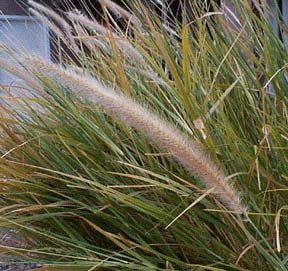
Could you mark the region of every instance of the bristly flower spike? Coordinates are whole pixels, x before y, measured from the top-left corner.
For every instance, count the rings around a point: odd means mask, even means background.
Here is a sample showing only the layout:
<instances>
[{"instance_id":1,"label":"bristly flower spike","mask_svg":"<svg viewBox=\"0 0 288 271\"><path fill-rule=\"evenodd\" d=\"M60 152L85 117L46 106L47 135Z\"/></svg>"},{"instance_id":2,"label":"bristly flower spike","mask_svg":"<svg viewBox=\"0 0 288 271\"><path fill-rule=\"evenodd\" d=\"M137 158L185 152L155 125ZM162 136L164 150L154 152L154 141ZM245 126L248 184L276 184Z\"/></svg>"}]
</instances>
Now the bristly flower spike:
<instances>
[{"instance_id":1,"label":"bristly flower spike","mask_svg":"<svg viewBox=\"0 0 288 271\"><path fill-rule=\"evenodd\" d=\"M23 61L34 73L49 77L63 85L69 87L75 94L81 98L86 99L100 107L107 113L117 118L126 125L134 128L143 134L149 139L163 149L170 153L179 163L183 165L190 174L198 177L209 190L213 188L213 192L222 203L232 211L242 214L247 210L241 203L239 193L226 181L224 173L208 157L199 147L195 141L187 139L178 129L162 119L129 97L103 85L92 77L77 74L72 71L63 69L55 64L49 63L39 58L33 57L24 57Z\"/></svg>"}]
</instances>

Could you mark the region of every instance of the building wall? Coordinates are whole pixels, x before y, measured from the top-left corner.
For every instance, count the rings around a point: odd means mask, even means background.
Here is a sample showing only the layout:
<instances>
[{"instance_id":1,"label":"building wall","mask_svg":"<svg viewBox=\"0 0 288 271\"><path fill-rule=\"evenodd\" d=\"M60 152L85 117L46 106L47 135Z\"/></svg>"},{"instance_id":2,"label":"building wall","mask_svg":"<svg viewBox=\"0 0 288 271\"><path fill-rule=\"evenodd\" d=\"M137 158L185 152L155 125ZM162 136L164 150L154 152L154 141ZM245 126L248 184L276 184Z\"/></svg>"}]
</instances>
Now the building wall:
<instances>
[{"instance_id":1,"label":"building wall","mask_svg":"<svg viewBox=\"0 0 288 271\"><path fill-rule=\"evenodd\" d=\"M8 15L27 15L27 0L0 0L0 9L1 13ZM64 0L35 0L33 1L40 2L49 6L61 3L62 2L64 2Z\"/></svg>"},{"instance_id":2,"label":"building wall","mask_svg":"<svg viewBox=\"0 0 288 271\"><path fill-rule=\"evenodd\" d=\"M20 3L16 0L1 0L0 3L0 9L1 13L8 15L23 15L25 14L25 10L24 5L18 4Z\"/></svg>"}]
</instances>

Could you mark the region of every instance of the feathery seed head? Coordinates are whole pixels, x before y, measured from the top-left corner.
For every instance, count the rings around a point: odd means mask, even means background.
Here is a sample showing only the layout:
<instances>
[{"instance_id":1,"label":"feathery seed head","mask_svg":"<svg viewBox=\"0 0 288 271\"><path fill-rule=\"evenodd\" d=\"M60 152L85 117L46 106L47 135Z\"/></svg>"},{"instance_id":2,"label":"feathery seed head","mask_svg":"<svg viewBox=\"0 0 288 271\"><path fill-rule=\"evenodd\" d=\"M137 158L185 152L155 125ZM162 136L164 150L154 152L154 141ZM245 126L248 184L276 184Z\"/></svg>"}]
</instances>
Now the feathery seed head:
<instances>
[{"instance_id":1,"label":"feathery seed head","mask_svg":"<svg viewBox=\"0 0 288 271\"><path fill-rule=\"evenodd\" d=\"M124 56L131 62L140 64L140 66L147 66L147 64L143 57L135 47L126 39L122 36L120 37L119 35L114 32L112 32L107 28L96 21L92 20L81 14L72 12L70 11L71 12L67 12L67 17L73 22L79 23L90 30L94 31L107 38L110 36L114 39L117 46Z\"/></svg>"},{"instance_id":2,"label":"feathery seed head","mask_svg":"<svg viewBox=\"0 0 288 271\"><path fill-rule=\"evenodd\" d=\"M30 12L36 16L48 26L52 26L51 30L57 34L59 34L59 32L62 32L59 27L54 24L56 23L52 23L48 18L44 19L47 16L52 18L57 24L63 28L63 32L64 32L69 42L69 45L71 45L71 47L75 52L79 52L79 49L75 42L75 41L72 35L72 27L68 24L66 20L62 18L59 14L52 10L52 9L45 6L32 0L29 0L28 3L33 9L29 8ZM59 38L60 36L64 42L66 40L65 39L61 37L64 35L59 35ZM41 14L45 14L45 16L43 15Z\"/></svg>"},{"instance_id":3,"label":"feathery seed head","mask_svg":"<svg viewBox=\"0 0 288 271\"><path fill-rule=\"evenodd\" d=\"M64 19L57 13L50 8L43 5L32 0L29 0L28 3L33 9L37 10L42 13L45 14L55 20L59 25L63 27L64 31L68 34L69 33L71 33L72 29L65 19Z\"/></svg>"},{"instance_id":4,"label":"feathery seed head","mask_svg":"<svg viewBox=\"0 0 288 271\"><path fill-rule=\"evenodd\" d=\"M52 22L45 16L40 13L32 8L28 8L29 12L37 18L43 23L47 26L49 27L49 29L63 41L65 42L66 40L63 33L59 27Z\"/></svg>"},{"instance_id":5,"label":"feathery seed head","mask_svg":"<svg viewBox=\"0 0 288 271\"><path fill-rule=\"evenodd\" d=\"M98 2L102 2L103 1L104 5L113 13L120 18L123 17L130 21L138 31L141 29L141 23L136 16L135 16L128 11L121 7L121 6L110 0L102 0L98 0Z\"/></svg>"},{"instance_id":6,"label":"feathery seed head","mask_svg":"<svg viewBox=\"0 0 288 271\"><path fill-rule=\"evenodd\" d=\"M135 128L160 147L167 151L193 175L198 177L208 189L214 188L213 192L221 202L225 204L229 209L238 213L245 213L245 208L241 203L240 197L236 190L225 180L225 176L221 170L211 161L199 147L197 143L188 139L175 127L160 118L132 99L103 85L93 78L79 75L72 71L66 70L54 64L48 63L39 58L31 57L26 57L24 61L27 65L37 73L42 73L63 85L68 86L75 94L81 98L88 99L96 104L112 116L116 117L126 125Z\"/></svg>"},{"instance_id":7,"label":"feathery seed head","mask_svg":"<svg viewBox=\"0 0 288 271\"><path fill-rule=\"evenodd\" d=\"M43 91L43 86L40 81L36 79L33 75L28 72L23 68L20 67L20 66L10 62L2 58L0 58L0 68L8 72L9 73L14 75L26 82L27 85L31 88L38 91Z\"/></svg>"}]
</instances>

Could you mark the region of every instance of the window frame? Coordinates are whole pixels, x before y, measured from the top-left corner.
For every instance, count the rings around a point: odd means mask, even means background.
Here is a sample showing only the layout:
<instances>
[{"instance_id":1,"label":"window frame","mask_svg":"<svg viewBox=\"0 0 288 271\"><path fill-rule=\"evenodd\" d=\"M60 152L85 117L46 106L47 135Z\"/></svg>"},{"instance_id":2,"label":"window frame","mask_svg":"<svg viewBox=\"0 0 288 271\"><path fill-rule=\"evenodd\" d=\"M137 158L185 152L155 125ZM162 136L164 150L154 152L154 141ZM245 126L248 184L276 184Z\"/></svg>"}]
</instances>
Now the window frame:
<instances>
[{"instance_id":1,"label":"window frame","mask_svg":"<svg viewBox=\"0 0 288 271\"><path fill-rule=\"evenodd\" d=\"M43 56L45 59L50 61L51 57L51 50L50 41L49 28L34 16L22 15L9 15L1 14L0 17L0 23L4 22L8 22L9 23L15 21L33 21L39 25L43 31L44 33L44 41L43 39L44 47L44 56Z\"/></svg>"}]
</instances>

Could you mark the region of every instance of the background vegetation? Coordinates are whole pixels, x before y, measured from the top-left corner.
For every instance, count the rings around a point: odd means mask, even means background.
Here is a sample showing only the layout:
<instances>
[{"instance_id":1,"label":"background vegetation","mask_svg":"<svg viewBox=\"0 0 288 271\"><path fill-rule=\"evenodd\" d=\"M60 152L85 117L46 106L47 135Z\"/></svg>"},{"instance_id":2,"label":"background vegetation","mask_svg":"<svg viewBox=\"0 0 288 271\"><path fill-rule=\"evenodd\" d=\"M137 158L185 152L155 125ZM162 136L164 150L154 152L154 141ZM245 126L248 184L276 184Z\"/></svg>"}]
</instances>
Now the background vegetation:
<instances>
[{"instance_id":1,"label":"background vegetation","mask_svg":"<svg viewBox=\"0 0 288 271\"><path fill-rule=\"evenodd\" d=\"M33 58L16 55L15 51L6 51L21 63L13 69L2 63L2 68L22 76L26 81L28 89L34 89L33 97L14 99L12 103L4 99L1 106L0 165L1 180L0 193L0 226L16 229L28 241L25 248L11 248L2 243L0 252L11 256L11 261L40 263L45 264L39 270L258 270L288 270L287 190L288 172L288 117L287 106L288 98L286 72L288 56L281 39L273 33L263 7L252 8L245 0L235 2L239 24L232 20L225 9L220 9L214 2L196 1L189 7L190 12L177 19L168 11L147 9L140 1L130 1L129 6L132 17L121 9L109 6L109 1L103 1L104 14L101 24L108 28L101 28L86 10L87 16L76 12L67 15L68 29L64 22L31 3L35 13L44 20L48 17L57 42L67 49L60 50L60 64L82 76L96 78L99 82L131 97L168 122L204 149L225 174L226 180L235 186L247 211L242 216L232 211L208 190L199 178L191 176L170 154L152 142L140 131L127 126L120 118L109 114L94 102L93 94L68 84L49 72L49 64L33 68Z\"/></svg>"}]
</instances>

